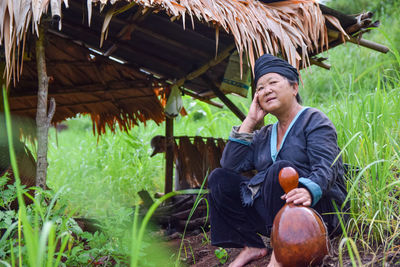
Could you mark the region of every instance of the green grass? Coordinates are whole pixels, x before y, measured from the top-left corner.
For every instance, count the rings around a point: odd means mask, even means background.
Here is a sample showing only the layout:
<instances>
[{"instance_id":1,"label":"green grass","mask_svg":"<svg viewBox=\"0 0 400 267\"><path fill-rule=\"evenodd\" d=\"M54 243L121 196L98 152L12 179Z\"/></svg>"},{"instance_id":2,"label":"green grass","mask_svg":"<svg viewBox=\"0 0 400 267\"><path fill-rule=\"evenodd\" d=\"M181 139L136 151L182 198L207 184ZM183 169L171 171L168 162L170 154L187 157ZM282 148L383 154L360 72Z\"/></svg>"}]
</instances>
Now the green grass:
<instances>
[{"instance_id":1,"label":"green grass","mask_svg":"<svg viewBox=\"0 0 400 267\"><path fill-rule=\"evenodd\" d=\"M400 183L399 179L400 165L399 149L400 131L400 60L399 53L396 49L399 42L390 38L398 38L398 31L399 20L389 16L386 20L388 26L382 28L389 30L390 34L384 31L375 32L371 39L388 44L392 51L385 55L349 44L348 47L336 48L329 52L329 57L333 66L330 72L320 69L312 68L312 72L307 73L303 72L304 86L300 91L304 96L306 104L317 107L324 111L337 127L339 146L343 148L343 161L360 168L360 173L349 176L347 182L348 196L347 200L350 204L350 220L345 226L346 236L340 246L341 254L343 250L343 244L347 242L354 249L354 244L371 253L375 253L379 250L389 252L397 249L400 239L399 221L400 207L399 193ZM353 266L357 266L358 259L353 258Z\"/></svg>"},{"instance_id":2,"label":"green grass","mask_svg":"<svg viewBox=\"0 0 400 267\"><path fill-rule=\"evenodd\" d=\"M138 202L137 192L143 189L153 192L158 191L163 191L163 155L158 155L153 158L149 157L151 150L149 143L150 139L153 135L160 134L159 129L150 122L148 128L137 127L129 133L119 132L113 134L109 132L97 139L92 132L88 116L67 121L68 130L58 133L57 139L53 130L50 135L49 153L48 186L56 191L62 186L66 186L65 193L62 197L67 198L70 204L78 209L81 214L87 216L107 216L108 211L121 206L131 207Z\"/></svg>"}]
</instances>

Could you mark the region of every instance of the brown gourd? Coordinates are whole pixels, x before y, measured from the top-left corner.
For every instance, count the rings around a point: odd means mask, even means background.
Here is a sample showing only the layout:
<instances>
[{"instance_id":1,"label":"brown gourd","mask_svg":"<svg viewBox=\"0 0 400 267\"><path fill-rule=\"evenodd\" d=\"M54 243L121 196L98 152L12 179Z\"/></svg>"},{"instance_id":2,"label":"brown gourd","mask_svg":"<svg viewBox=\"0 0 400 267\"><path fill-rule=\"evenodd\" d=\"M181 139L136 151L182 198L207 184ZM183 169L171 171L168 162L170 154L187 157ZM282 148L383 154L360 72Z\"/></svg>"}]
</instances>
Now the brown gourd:
<instances>
[{"instance_id":1,"label":"brown gourd","mask_svg":"<svg viewBox=\"0 0 400 267\"><path fill-rule=\"evenodd\" d=\"M326 228L321 218L318 213L312 209L301 205L297 205L290 203L284 205L275 217L272 229L271 240L276 259L283 267L296 267L317 266L321 264L325 256L328 255L329 247L327 232ZM281 170L279 174L279 182L286 194L290 191L298 186L298 173L292 167L286 167Z\"/></svg>"}]
</instances>

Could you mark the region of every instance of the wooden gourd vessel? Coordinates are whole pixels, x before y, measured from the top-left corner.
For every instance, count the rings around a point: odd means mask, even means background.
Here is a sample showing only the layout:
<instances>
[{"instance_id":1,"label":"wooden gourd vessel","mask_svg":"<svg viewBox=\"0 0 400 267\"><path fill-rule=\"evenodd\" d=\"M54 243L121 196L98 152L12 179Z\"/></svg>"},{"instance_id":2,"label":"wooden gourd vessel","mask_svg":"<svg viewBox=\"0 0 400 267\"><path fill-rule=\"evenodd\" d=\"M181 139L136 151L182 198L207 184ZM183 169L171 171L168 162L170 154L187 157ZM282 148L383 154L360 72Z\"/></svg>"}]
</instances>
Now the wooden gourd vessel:
<instances>
[{"instance_id":1,"label":"wooden gourd vessel","mask_svg":"<svg viewBox=\"0 0 400 267\"><path fill-rule=\"evenodd\" d=\"M329 247L327 230L320 216L313 209L300 205L290 203L284 205L275 217L272 229L271 240L276 259L283 267L296 267L317 266L321 264L325 256L328 255ZM286 194L293 189L297 188L298 184L298 174L294 168L286 167L281 170L279 174L279 182Z\"/></svg>"}]
</instances>

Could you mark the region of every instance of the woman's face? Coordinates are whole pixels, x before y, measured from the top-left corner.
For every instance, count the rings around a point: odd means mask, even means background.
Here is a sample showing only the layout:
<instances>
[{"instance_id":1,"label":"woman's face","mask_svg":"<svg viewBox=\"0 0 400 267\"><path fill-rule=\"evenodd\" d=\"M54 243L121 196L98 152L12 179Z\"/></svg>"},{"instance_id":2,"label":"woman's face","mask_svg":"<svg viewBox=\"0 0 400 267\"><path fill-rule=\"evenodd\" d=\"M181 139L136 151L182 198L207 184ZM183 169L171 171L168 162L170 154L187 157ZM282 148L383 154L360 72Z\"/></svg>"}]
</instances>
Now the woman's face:
<instances>
[{"instance_id":1,"label":"woman's face","mask_svg":"<svg viewBox=\"0 0 400 267\"><path fill-rule=\"evenodd\" d=\"M259 103L262 109L269 113L274 114L278 114L290 110L291 105L293 105L297 103L296 97L298 90L297 84L291 86L287 79L279 74L275 73L269 73L264 75L258 80L256 89L258 93L259 97Z\"/></svg>"}]
</instances>

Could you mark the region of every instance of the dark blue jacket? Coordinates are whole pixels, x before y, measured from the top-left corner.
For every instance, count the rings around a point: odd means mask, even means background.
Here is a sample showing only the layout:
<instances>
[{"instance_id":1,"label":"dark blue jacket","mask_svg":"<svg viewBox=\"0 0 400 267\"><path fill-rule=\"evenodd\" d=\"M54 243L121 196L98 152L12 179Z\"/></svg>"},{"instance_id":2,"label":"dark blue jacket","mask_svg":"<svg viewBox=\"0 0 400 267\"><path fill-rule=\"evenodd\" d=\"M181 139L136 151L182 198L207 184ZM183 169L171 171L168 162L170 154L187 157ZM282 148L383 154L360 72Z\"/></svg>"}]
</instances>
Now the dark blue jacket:
<instances>
[{"instance_id":1,"label":"dark blue jacket","mask_svg":"<svg viewBox=\"0 0 400 267\"><path fill-rule=\"evenodd\" d=\"M314 108L305 108L293 123L292 127L288 131L279 151L276 156L276 160L286 160L291 162L297 167L300 178L299 180L300 186L307 188L312 196L312 207L316 204L321 197L335 200L336 204L340 207L346 197L346 189L343 177L343 166L341 157L338 157L340 150L337 144L337 135L336 130L333 124L325 114ZM271 135L276 126L271 125L267 125L252 134L246 134L238 133L236 128L233 129L229 141L226 146L221 161L221 166L239 173L255 169L259 172L249 181L249 187L256 188L263 181L267 169L272 165L274 161L271 155ZM258 197L258 195L253 194L252 199Z\"/></svg>"}]
</instances>

